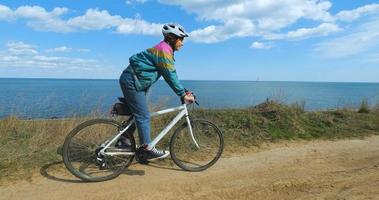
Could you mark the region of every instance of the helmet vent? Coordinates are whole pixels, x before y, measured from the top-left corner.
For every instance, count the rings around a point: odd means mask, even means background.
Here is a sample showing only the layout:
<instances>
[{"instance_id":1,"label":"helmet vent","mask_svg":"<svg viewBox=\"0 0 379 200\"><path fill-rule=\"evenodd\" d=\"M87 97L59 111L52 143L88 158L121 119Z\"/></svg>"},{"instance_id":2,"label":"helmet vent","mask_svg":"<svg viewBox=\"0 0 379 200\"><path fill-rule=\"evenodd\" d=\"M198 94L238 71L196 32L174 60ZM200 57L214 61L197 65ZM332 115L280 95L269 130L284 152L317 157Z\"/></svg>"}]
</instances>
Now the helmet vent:
<instances>
[{"instance_id":1,"label":"helmet vent","mask_svg":"<svg viewBox=\"0 0 379 200\"><path fill-rule=\"evenodd\" d=\"M170 23L169 24L165 24L162 29L162 32L164 36L171 34L175 36L185 38L183 37L188 37L188 35L182 26L178 24Z\"/></svg>"}]
</instances>

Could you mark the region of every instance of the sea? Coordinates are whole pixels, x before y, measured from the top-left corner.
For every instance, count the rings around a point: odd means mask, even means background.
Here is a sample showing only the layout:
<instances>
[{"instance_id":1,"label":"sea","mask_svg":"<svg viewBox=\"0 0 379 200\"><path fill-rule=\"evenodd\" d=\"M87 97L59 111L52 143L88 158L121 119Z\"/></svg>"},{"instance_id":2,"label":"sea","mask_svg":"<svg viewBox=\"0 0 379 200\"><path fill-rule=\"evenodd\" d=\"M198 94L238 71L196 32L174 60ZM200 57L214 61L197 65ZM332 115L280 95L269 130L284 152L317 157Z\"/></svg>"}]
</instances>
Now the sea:
<instances>
[{"instance_id":1,"label":"sea","mask_svg":"<svg viewBox=\"0 0 379 200\"><path fill-rule=\"evenodd\" d=\"M236 108L245 108L255 106L267 100L274 100L288 105L295 104L304 106L305 110L326 110L344 108L358 108L363 100L368 102L370 106L377 105L379 101L379 83L321 82L297 82L275 81L229 81L181 80L182 86L195 93L200 108L213 109ZM42 119L63 118L77 116L84 116L97 113L106 115L114 103L118 101L116 97L122 97L122 93L117 80L91 79L41 79L19 78L0 78L0 118L15 116L25 119ZM162 109L181 105L179 99L164 80L158 80L150 89L147 96L151 109Z\"/></svg>"}]
</instances>

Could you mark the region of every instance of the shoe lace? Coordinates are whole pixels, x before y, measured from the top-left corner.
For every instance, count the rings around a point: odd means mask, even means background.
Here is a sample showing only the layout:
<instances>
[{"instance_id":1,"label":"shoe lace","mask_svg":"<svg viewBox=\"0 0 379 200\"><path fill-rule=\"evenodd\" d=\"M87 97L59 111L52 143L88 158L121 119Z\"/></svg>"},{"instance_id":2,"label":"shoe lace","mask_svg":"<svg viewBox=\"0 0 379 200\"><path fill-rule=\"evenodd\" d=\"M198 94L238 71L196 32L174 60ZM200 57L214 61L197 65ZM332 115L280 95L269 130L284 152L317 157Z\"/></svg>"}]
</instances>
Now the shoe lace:
<instances>
[{"instance_id":1,"label":"shoe lace","mask_svg":"<svg viewBox=\"0 0 379 200\"><path fill-rule=\"evenodd\" d=\"M166 153L162 150L159 150L155 148L154 147L151 151L152 153L161 155L164 154Z\"/></svg>"}]
</instances>

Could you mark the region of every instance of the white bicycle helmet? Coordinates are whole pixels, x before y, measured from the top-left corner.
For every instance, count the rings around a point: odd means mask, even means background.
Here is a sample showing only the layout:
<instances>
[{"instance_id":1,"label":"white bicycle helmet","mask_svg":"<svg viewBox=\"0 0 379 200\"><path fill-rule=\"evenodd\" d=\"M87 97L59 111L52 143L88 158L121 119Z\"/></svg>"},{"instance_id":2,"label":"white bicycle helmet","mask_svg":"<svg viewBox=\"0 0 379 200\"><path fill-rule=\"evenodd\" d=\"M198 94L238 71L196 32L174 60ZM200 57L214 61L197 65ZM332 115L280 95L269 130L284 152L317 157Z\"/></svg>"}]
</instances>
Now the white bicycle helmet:
<instances>
[{"instance_id":1,"label":"white bicycle helmet","mask_svg":"<svg viewBox=\"0 0 379 200\"><path fill-rule=\"evenodd\" d=\"M179 37L188 37L188 34L187 34L182 26L178 24L172 23L167 23L166 25L165 23L162 29L162 32L164 36L169 35L167 34L172 34Z\"/></svg>"}]
</instances>

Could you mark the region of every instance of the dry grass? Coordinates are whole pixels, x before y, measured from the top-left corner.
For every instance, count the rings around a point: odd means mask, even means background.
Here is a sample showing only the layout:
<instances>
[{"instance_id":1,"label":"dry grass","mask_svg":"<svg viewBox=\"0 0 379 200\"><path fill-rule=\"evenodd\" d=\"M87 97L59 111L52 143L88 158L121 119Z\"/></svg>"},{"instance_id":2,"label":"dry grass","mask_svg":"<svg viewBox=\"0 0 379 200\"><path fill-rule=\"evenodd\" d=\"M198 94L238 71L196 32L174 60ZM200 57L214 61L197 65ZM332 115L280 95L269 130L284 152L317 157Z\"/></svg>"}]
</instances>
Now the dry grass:
<instances>
[{"instance_id":1,"label":"dry grass","mask_svg":"<svg viewBox=\"0 0 379 200\"><path fill-rule=\"evenodd\" d=\"M30 171L37 167L37 168L49 163L59 160L60 158L56 153L57 147L62 144L67 133L80 122L86 120L86 118L71 119L63 120L21 120L15 117L9 117L4 119L0 120L0 151L2 154L2 158L0 161L0 178L5 177L9 179L14 179L13 174L18 173L16 178L21 177L27 179L31 177Z\"/></svg>"},{"instance_id":2,"label":"dry grass","mask_svg":"<svg viewBox=\"0 0 379 200\"><path fill-rule=\"evenodd\" d=\"M269 100L257 106L243 109L231 109L209 110L198 109L191 113L194 118L205 118L217 124L223 133L225 141L225 153L229 154L247 148L255 148L265 141L273 142L286 139L315 139L319 138L328 139L352 137L361 137L372 134L379 134L379 113L376 107L369 113L358 113L353 109L345 109L325 111L309 112L304 111L304 102L289 106L284 105L277 102ZM0 150L2 157L0 161L0 180L27 179L31 177L31 171L38 168L62 159L56 152L58 147L63 144L65 136L76 126L80 123L91 118L106 117L95 112L92 116L83 118L47 120L22 120L15 117L9 117L0 120ZM174 113L152 119L152 130L154 137L176 114ZM172 132L159 143L161 148L167 148ZM125 120L125 118L114 118L119 121ZM136 140L138 134L134 134Z\"/></svg>"}]
</instances>

